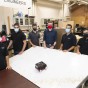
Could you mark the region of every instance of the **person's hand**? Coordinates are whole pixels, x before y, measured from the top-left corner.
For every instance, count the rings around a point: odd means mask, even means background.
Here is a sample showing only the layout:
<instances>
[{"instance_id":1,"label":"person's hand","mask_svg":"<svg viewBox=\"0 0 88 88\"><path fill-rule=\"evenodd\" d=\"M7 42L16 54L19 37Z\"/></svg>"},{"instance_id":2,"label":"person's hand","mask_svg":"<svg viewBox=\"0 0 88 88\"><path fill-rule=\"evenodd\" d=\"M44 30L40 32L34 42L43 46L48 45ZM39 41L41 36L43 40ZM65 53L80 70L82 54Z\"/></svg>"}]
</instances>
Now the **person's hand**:
<instances>
[{"instance_id":1,"label":"person's hand","mask_svg":"<svg viewBox=\"0 0 88 88\"><path fill-rule=\"evenodd\" d=\"M11 70L12 69L10 65L9 64L6 68L7 70Z\"/></svg>"},{"instance_id":2,"label":"person's hand","mask_svg":"<svg viewBox=\"0 0 88 88\"><path fill-rule=\"evenodd\" d=\"M44 47L45 48L47 48L45 44Z\"/></svg>"},{"instance_id":3,"label":"person's hand","mask_svg":"<svg viewBox=\"0 0 88 88\"><path fill-rule=\"evenodd\" d=\"M51 46L50 49L54 49L54 46Z\"/></svg>"},{"instance_id":4,"label":"person's hand","mask_svg":"<svg viewBox=\"0 0 88 88\"><path fill-rule=\"evenodd\" d=\"M79 52L77 52L77 54L82 54Z\"/></svg>"},{"instance_id":5,"label":"person's hand","mask_svg":"<svg viewBox=\"0 0 88 88\"><path fill-rule=\"evenodd\" d=\"M22 51L18 53L20 54L20 55L24 52Z\"/></svg>"},{"instance_id":6,"label":"person's hand","mask_svg":"<svg viewBox=\"0 0 88 88\"><path fill-rule=\"evenodd\" d=\"M32 47L36 47L36 45L32 45Z\"/></svg>"},{"instance_id":7,"label":"person's hand","mask_svg":"<svg viewBox=\"0 0 88 88\"><path fill-rule=\"evenodd\" d=\"M9 50L9 47L7 47L7 50Z\"/></svg>"},{"instance_id":8,"label":"person's hand","mask_svg":"<svg viewBox=\"0 0 88 88\"><path fill-rule=\"evenodd\" d=\"M63 52L68 52L68 50L63 50Z\"/></svg>"},{"instance_id":9,"label":"person's hand","mask_svg":"<svg viewBox=\"0 0 88 88\"><path fill-rule=\"evenodd\" d=\"M57 49L61 51L62 51L62 48Z\"/></svg>"}]
</instances>

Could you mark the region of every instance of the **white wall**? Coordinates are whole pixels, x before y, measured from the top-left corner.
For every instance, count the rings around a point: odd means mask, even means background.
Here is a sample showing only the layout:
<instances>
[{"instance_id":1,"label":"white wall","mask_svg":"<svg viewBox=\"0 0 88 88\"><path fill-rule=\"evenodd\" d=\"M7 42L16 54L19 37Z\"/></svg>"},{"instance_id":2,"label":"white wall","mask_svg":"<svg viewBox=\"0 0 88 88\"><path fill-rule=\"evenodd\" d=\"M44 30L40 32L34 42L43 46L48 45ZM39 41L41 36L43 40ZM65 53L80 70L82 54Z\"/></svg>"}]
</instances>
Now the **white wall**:
<instances>
[{"instance_id":1,"label":"white wall","mask_svg":"<svg viewBox=\"0 0 88 88\"><path fill-rule=\"evenodd\" d=\"M2 27L1 27L4 22L3 21L3 16L2 12L3 14L3 10L0 6L0 32L1 30Z\"/></svg>"},{"instance_id":2,"label":"white wall","mask_svg":"<svg viewBox=\"0 0 88 88\"><path fill-rule=\"evenodd\" d=\"M10 24L12 27L13 21L13 10L11 8L1 7L0 8L0 32L2 30L2 26L4 23L7 27L7 31L8 29L8 15L10 18ZM7 32L9 32L8 30Z\"/></svg>"},{"instance_id":3,"label":"white wall","mask_svg":"<svg viewBox=\"0 0 88 88\"><path fill-rule=\"evenodd\" d=\"M42 2L36 2L35 5L35 18L36 16L35 21L39 24L37 25L41 25L41 19L44 18L55 18L59 19L61 17L59 16L61 12L60 13L61 7L61 5L56 3L53 3L45 1L40 1Z\"/></svg>"}]
</instances>

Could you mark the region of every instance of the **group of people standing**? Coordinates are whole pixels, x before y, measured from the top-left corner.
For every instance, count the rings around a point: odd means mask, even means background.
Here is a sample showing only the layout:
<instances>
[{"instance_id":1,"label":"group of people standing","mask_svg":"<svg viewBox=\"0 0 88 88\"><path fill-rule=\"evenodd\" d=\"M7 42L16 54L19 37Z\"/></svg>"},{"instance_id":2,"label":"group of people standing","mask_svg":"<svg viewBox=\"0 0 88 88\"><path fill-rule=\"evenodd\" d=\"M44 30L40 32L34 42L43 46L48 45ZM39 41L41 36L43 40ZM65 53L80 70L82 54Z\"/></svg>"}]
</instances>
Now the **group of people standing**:
<instances>
[{"instance_id":1,"label":"group of people standing","mask_svg":"<svg viewBox=\"0 0 88 88\"><path fill-rule=\"evenodd\" d=\"M3 40L2 37L4 37L0 35L0 70L2 70L6 68L7 69L11 69L9 62L8 54L8 50L13 44L14 55L21 54L25 51L26 46L27 42L26 41L26 37L24 33L20 30L20 27L18 23L15 23L14 26L14 32L15 33L11 34L11 38L8 46L7 48L6 46L2 40ZM72 32L72 26L71 24L67 24L65 31L66 33L62 36L60 48L59 50L61 50L65 52L74 52L75 47L77 46L77 53L79 54L83 54L88 55L88 31L86 28L83 32L83 38L81 38L77 43L77 40L75 36ZM53 28L53 24L52 23L48 23L47 27L48 28L44 30L44 39L43 37L44 42L44 46L45 48L49 48L54 49L57 43L57 31ZM39 39L40 39L40 35L37 29L37 24L34 24L32 25L33 29L29 34L29 37L28 38L30 43L32 47L40 46Z\"/></svg>"}]
</instances>

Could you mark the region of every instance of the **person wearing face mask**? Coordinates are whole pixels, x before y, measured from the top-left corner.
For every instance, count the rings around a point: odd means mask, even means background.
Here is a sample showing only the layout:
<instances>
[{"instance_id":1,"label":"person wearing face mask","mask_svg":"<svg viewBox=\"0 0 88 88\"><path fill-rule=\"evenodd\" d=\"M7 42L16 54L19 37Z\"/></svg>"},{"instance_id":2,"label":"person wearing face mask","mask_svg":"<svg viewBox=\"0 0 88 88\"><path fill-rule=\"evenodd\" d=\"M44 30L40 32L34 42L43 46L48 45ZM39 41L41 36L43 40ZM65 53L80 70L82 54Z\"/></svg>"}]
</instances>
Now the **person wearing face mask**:
<instances>
[{"instance_id":1,"label":"person wearing face mask","mask_svg":"<svg viewBox=\"0 0 88 88\"><path fill-rule=\"evenodd\" d=\"M44 47L47 48L45 47L49 48L54 49L56 44L57 34L56 30L54 29L53 28L53 24L52 23L48 23L47 28L44 32Z\"/></svg>"},{"instance_id":2,"label":"person wearing face mask","mask_svg":"<svg viewBox=\"0 0 88 88\"><path fill-rule=\"evenodd\" d=\"M88 55L88 29L85 29L83 32L83 38L82 38L78 41L77 48L77 53L79 54L83 54Z\"/></svg>"},{"instance_id":3,"label":"person wearing face mask","mask_svg":"<svg viewBox=\"0 0 88 88\"><path fill-rule=\"evenodd\" d=\"M3 39L0 34L0 71L6 69L11 69L9 61L8 53L7 48L3 41Z\"/></svg>"},{"instance_id":4,"label":"person wearing face mask","mask_svg":"<svg viewBox=\"0 0 88 88\"><path fill-rule=\"evenodd\" d=\"M29 40L32 47L39 46L39 41L40 35L38 31L37 30L37 24L33 23L35 24L32 25L33 29L29 34Z\"/></svg>"},{"instance_id":5,"label":"person wearing face mask","mask_svg":"<svg viewBox=\"0 0 88 88\"><path fill-rule=\"evenodd\" d=\"M67 25L65 31L66 31L66 35L65 33L62 37L61 43L60 50L63 50L65 52L73 52L76 45L77 40L76 39L75 35L71 32L72 30L72 25L68 24Z\"/></svg>"},{"instance_id":6,"label":"person wearing face mask","mask_svg":"<svg viewBox=\"0 0 88 88\"><path fill-rule=\"evenodd\" d=\"M15 33L11 34L11 38L10 42L8 46L8 50L11 46L12 45L13 45L14 55L21 54L23 53L26 47L26 38L25 34L21 31L18 23L15 23L14 26L14 32Z\"/></svg>"}]
</instances>

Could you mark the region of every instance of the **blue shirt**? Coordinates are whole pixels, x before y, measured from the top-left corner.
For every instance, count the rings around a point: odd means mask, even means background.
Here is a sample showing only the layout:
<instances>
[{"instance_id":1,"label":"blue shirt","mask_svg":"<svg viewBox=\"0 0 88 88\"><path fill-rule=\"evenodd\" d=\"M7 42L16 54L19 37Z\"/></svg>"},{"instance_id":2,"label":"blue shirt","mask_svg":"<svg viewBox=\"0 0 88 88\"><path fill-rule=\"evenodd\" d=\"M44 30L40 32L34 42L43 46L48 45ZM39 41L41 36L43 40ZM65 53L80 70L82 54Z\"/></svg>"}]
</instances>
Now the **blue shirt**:
<instances>
[{"instance_id":1,"label":"blue shirt","mask_svg":"<svg viewBox=\"0 0 88 88\"><path fill-rule=\"evenodd\" d=\"M56 42L57 37L57 33L53 28L50 32L47 28L44 32L44 42L45 40L46 44L49 44L53 45L54 43L55 42Z\"/></svg>"}]
</instances>

